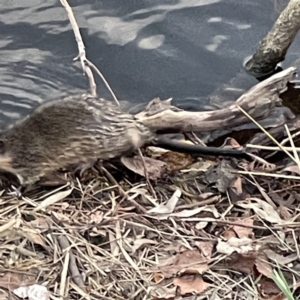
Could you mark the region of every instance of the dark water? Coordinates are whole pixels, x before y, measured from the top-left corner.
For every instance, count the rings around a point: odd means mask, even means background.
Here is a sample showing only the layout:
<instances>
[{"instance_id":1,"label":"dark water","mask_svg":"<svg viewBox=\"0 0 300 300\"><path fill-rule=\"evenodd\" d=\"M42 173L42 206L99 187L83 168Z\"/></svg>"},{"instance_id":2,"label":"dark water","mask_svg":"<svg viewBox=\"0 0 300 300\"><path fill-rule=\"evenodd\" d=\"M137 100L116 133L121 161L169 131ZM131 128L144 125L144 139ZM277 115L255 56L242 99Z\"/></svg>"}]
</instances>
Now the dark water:
<instances>
[{"instance_id":1,"label":"dark water","mask_svg":"<svg viewBox=\"0 0 300 300\"><path fill-rule=\"evenodd\" d=\"M228 83L241 71L243 60L255 50L259 41L268 31L288 1L262 0L103 0L69 0L76 18L87 50L87 57L100 68L119 99L127 100L133 106L139 103L145 103L157 96L161 98L173 97L176 104L186 108L194 108L203 107L213 92L224 83ZM66 12L59 1L29 0L0 0L0 71L1 75L0 88L0 125L7 124L28 113L40 102L69 93L87 91L88 82L81 69L79 63L71 61L77 54L77 46L67 16ZM99 95L112 99L101 80L95 75ZM299 45L295 44L286 64L293 60L298 53ZM243 84L245 88L252 86L256 81L245 74L245 80Z\"/></svg>"}]
</instances>

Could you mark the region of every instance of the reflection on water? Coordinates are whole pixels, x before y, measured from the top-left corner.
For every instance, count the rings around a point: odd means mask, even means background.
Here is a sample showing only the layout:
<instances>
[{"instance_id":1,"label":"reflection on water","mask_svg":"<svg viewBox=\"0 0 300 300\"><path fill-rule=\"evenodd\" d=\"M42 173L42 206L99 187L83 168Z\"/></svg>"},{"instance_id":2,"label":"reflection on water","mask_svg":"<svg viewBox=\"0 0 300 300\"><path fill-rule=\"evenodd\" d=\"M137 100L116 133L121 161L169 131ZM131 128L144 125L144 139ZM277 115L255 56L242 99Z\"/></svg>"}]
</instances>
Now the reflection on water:
<instances>
[{"instance_id":1,"label":"reflection on water","mask_svg":"<svg viewBox=\"0 0 300 300\"><path fill-rule=\"evenodd\" d=\"M258 42L271 27L278 14L273 0L163 0L84 0L70 0L86 46L88 58L100 68L119 99L127 100L131 108L137 104L146 102L155 97L165 98L173 97L176 104L186 108L195 108L204 107L208 100L223 94L232 102L237 94L223 93L217 88L233 80L241 70L243 60L255 50ZM79 63L74 63L73 59L77 54L77 46L65 11L60 1L24 0L0 0L0 51L1 55L0 68L1 75L0 88L0 125L4 126L16 119L27 114L40 102L69 93L82 92L88 88L88 81L83 75ZM256 81L244 74L243 79L234 90L240 95L244 89L249 87ZM112 99L103 83L96 75L99 95ZM280 2L286 4L286 0Z\"/></svg>"}]
</instances>

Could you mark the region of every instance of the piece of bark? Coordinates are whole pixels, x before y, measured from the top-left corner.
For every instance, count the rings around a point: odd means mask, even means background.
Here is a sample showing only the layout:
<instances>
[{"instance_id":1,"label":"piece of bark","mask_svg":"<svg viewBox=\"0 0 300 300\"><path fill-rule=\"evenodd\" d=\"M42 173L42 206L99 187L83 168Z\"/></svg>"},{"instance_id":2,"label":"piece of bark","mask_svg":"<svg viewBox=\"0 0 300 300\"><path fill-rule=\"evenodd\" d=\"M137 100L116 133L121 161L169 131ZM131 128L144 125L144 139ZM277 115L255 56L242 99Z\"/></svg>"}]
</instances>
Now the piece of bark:
<instances>
[{"instance_id":1,"label":"piece of bark","mask_svg":"<svg viewBox=\"0 0 300 300\"><path fill-rule=\"evenodd\" d=\"M300 0L290 0L287 6L279 16L273 27L265 37L261 41L258 48L255 53L245 65L246 70L251 74L257 78L267 76L274 72L278 63L284 60L287 51L294 39L300 28Z\"/></svg>"},{"instance_id":2,"label":"piece of bark","mask_svg":"<svg viewBox=\"0 0 300 300\"><path fill-rule=\"evenodd\" d=\"M282 101L279 96L287 89L287 83L293 79L297 68L291 67L279 73L278 73L259 83L245 93L234 103L228 107L219 110L200 112L190 112L179 109L171 105L170 100L161 101L157 98L150 102L145 110L135 116L154 131L159 133L178 132L205 132L222 129L231 129L246 123L250 123L248 118L240 111L239 106L241 107L257 121L264 119L271 115L277 107L282 106ZM295 117L288 108L285 112L285 117L282 121L284 122Z\"/></svg>"}]
</instances>

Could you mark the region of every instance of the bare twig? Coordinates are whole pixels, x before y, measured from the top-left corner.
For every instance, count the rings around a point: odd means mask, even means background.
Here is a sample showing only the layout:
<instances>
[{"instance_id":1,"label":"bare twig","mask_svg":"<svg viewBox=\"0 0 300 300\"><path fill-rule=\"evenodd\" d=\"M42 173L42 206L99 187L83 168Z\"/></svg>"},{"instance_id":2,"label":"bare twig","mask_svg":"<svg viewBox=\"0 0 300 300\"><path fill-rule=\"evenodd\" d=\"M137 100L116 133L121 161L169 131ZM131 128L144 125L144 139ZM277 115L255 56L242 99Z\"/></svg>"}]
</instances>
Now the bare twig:
<instances>
[{"instance_id":1,"label":"bare twig","mask_svg":"<svg viewBox=\"0 0 300 300\"><path fill-rule=\"evenodd\" d=\"M122 196L126 199L127 199L134 204L135 207L143 213L145 214L146 213L146 209L135 201L135 200L129 198L128 195L124 190L118 183L115 179L107 169L103 167L101 167L101 170L105 173L107 177L111 182L112 183L117 186L120 194Z\"/></svg>"},{"instance_id":2,"label":"bare twig","mask_svg":"<svg viewBox=\"0 0 300 300\"><path fill-rule=\"evenodd\" d=\"M95 96L97 95L96 88L96 84L94 80L93 74L91 70L90 66L94 69L101 78L108 89L112 95L118 106L119 102L111 88L108 83L105 79L103 75L97 67L86 58L86 55L85 46L81 36L79 28L73 13L72 9L68 3L67 0L60 0L60 1L65 8L68 14L69 19L73 30L78 47L79 54L78 55L74 60L80 59L81 64L82 68L87 75L89 80L89 83L92 95Z\"/></svg>"},{"instance_id":3,"label":"bare twig","mask_svg":"<svg viewBox=\"0 0 300 300\"><path fill-rule=\"evenodd\" d=\"M153 186L152 186L150 181L148 172L145 160L141 150L140 149L139 147L138 152L138 153L141 158L144 169L144 172L147 183L151 191L154 198L156 198L156 194L154 188L153 190Z\"/></svg>"},{"instance_id":4,"label":"bare twig","mask_svg":"<svg viewBox=\"0 0 300 300\"><path fill-rule=\"evenodd\" d=\"M100 76L107 88L110 92L115 101L118 105L120 105L118 100L115 94L108 83L103 75L100 71L93 63L86 59L86 64L95 70L98 75Z\"/></svg>"}]
</instances>

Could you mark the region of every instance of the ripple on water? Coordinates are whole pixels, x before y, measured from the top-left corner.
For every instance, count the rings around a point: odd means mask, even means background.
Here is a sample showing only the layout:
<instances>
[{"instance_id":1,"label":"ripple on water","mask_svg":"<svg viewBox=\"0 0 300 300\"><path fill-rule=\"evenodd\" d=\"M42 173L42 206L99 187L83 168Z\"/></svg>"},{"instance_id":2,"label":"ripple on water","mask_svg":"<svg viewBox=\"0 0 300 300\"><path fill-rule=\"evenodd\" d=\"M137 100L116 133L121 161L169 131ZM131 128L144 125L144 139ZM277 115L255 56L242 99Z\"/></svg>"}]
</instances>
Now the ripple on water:
<instances>
[{"instance_id":1,"label":"ripple on water","mask_svg":"<svg viewBox=\"0 0 300 300\"><path fill-rule=\"evenodd\" d=\"M272 1L250 0L237 1L233 0L125 0L96 1L92 0L68 0L73 9L86 45L88 58L99 67L118 97L127 101L127 108L132 110L136 107L141 107L153 97L167 98L173 97L175 103L182 107L193 109L205 108L212 94L213 99L223 99L218 96L222 91L223 84L229 92L228 85L241 69L244 58L254 51L258 42L271 27L278 14ZM77 45L65 11L59 1L27 0L2 0L0 8L0 52L1 56L0 69L1 76L0 87L0 127L6 126L15 120L30 113L35 106L46 100L72 93L85 92L88 86L88 82L79 65L72 60L77 54ZM112 99L100 79L96 78L99 95ZM238 92L242 93L243 89L253 84L253 80L245 78L243 86L238 85Z\"/></svg>"}]
</instances>

